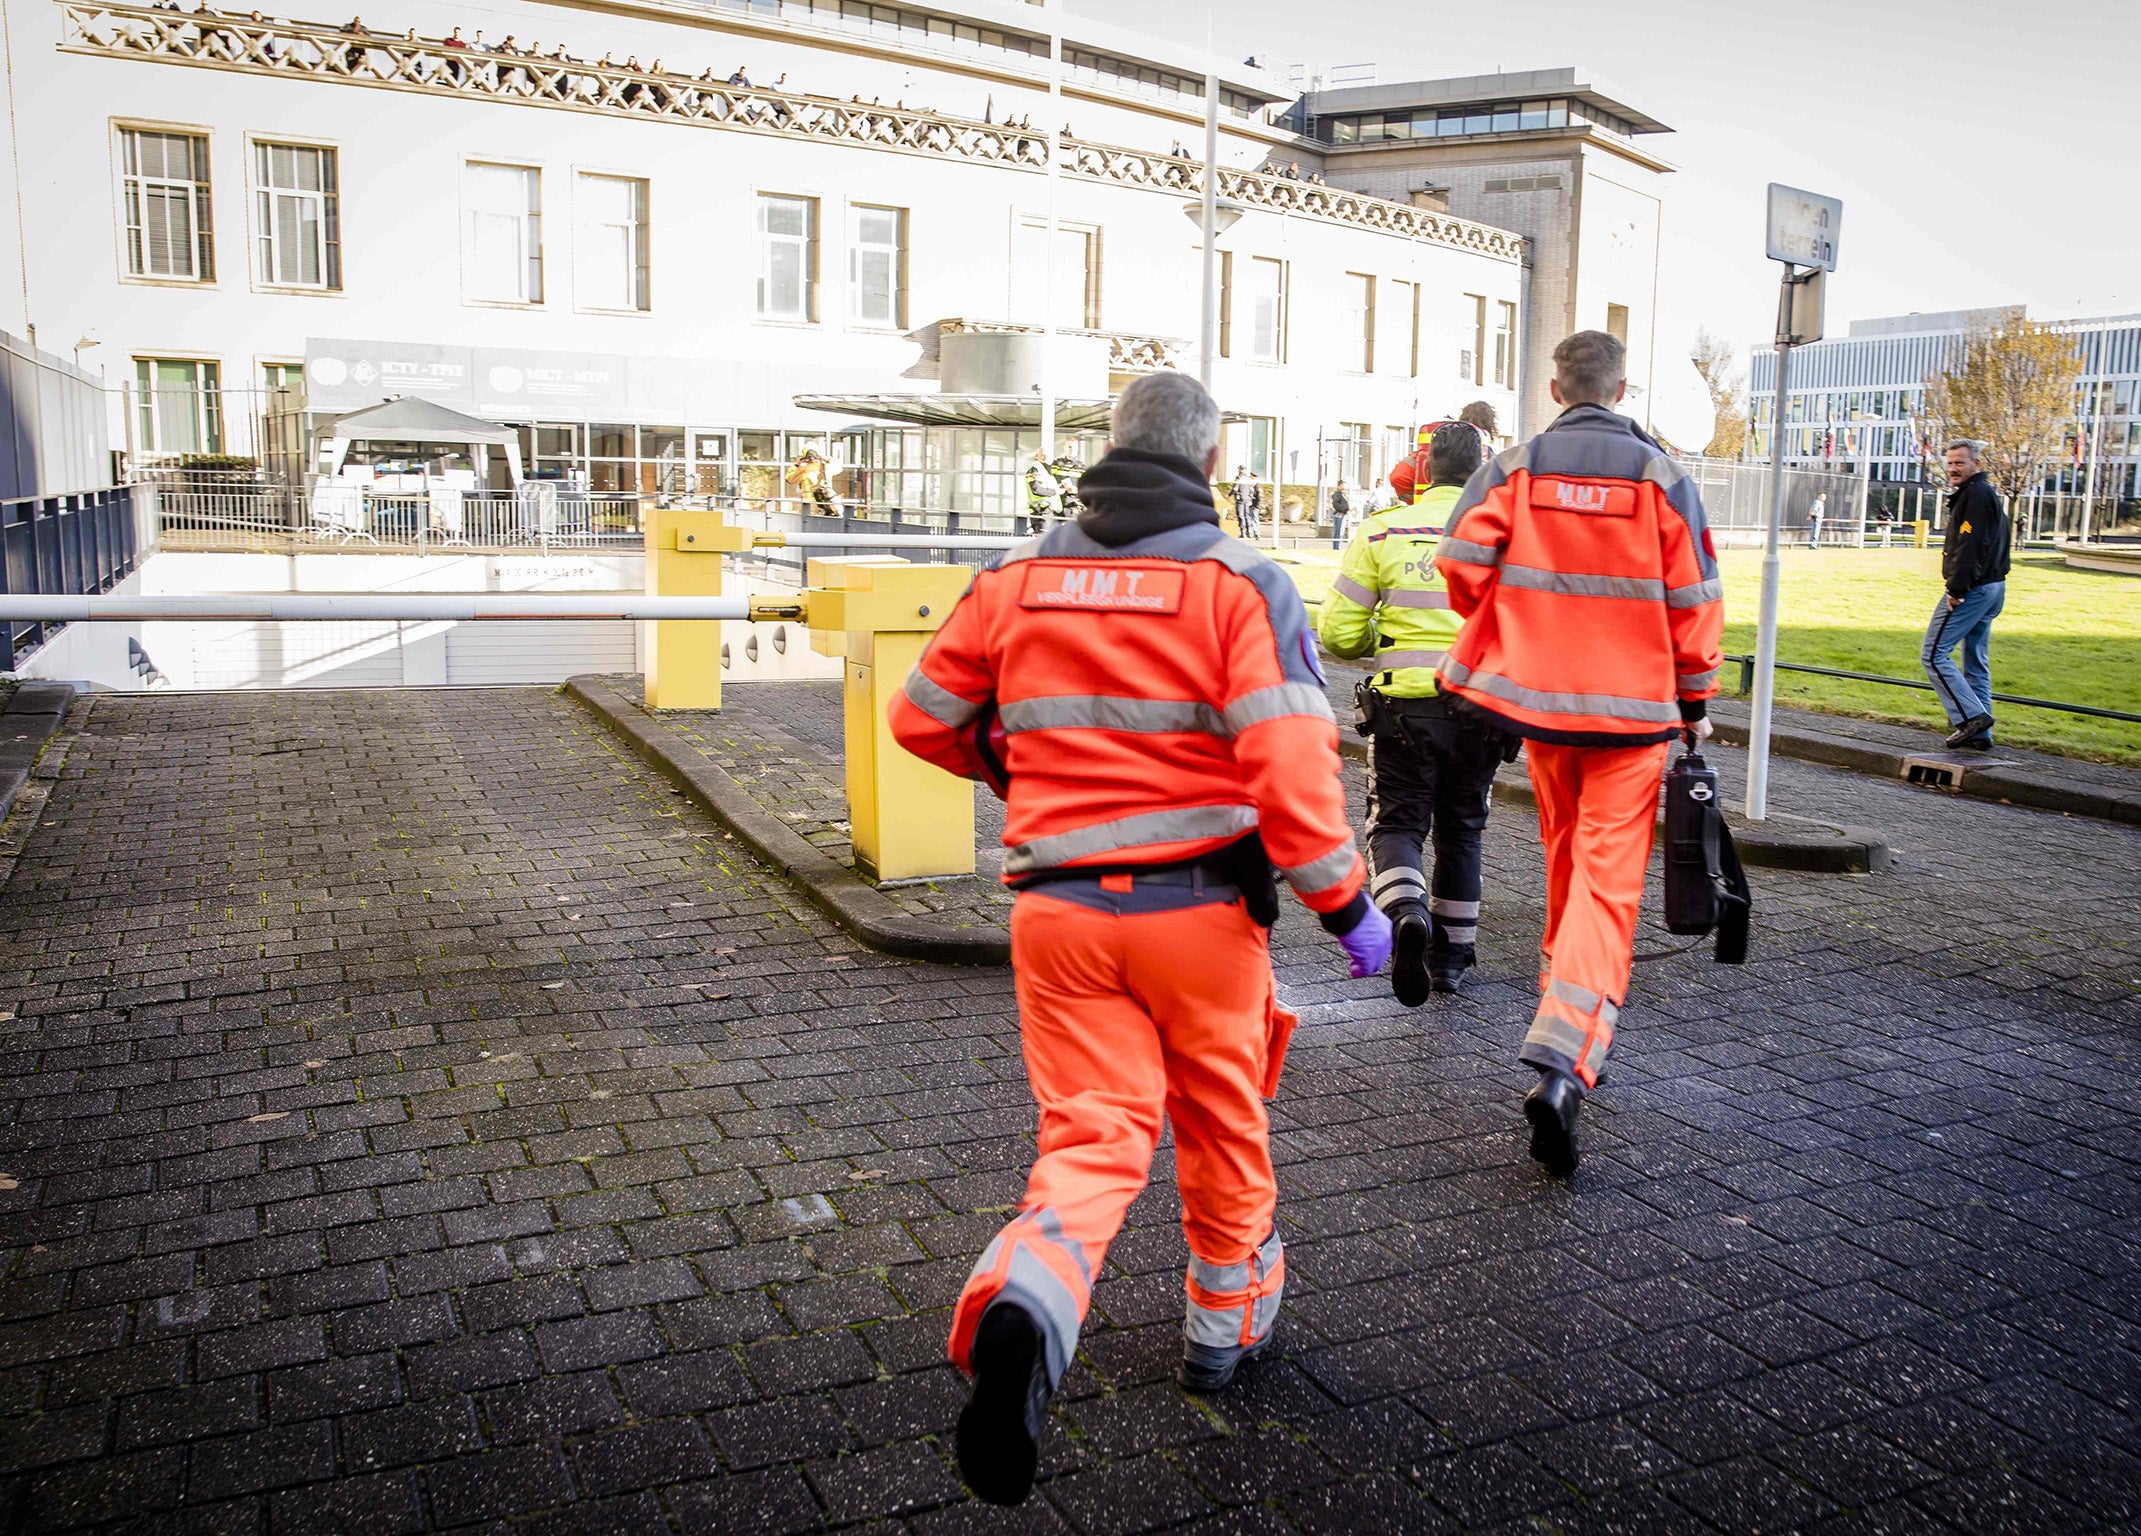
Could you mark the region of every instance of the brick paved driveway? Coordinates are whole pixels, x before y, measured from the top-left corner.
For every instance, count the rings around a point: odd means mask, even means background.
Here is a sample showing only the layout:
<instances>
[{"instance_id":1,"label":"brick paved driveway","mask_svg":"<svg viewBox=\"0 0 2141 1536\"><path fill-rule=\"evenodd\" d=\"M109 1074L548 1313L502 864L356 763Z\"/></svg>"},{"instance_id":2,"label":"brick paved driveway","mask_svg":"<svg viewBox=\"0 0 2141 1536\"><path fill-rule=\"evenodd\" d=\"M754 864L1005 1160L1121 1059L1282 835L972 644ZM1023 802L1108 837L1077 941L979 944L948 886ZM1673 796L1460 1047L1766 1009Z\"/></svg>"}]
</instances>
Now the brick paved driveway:
<instances>
[{"instance_id":1,"label":"brick paved driveway","mask_svg":"<svg viewBox=\"0 0 2141 1536\"><path fill-rule=\"evenodd\" d=\"M1463 1003L1406 1015L1373 985L1334 981L1327 941L1293 917L1278 935L1283 982L1308 1015L1276 1114L1290 1274L1286 1356L1207 1404L1174 1389L1182 1244L1164 1187L1134 1208L1058 1411L1040 1494L1015 1521L964 1503L944 1450L960 1387L939 1356L949 1299L1019 1184L1031 1140L1007 977L924 968L862 954L555 696L504 692L165 697L98 703L0 903L0 1332L0 1528L373 1533L423 1529L1113 1531L2087 1530L2141 1523L2141 1138L2130 1074L2141 1024L2136 830L1933 798L1834 775L1835 814L1904 826L1898 872L1875 881L1760 874L1759 962L1741 976L1681 959L1646 967L1573 1192L1540 1179L1521 1154L1513 1061L1538 921L1535 841L1516 817L1494 823L1487 984Z\"/></svg>"}]
</instances>

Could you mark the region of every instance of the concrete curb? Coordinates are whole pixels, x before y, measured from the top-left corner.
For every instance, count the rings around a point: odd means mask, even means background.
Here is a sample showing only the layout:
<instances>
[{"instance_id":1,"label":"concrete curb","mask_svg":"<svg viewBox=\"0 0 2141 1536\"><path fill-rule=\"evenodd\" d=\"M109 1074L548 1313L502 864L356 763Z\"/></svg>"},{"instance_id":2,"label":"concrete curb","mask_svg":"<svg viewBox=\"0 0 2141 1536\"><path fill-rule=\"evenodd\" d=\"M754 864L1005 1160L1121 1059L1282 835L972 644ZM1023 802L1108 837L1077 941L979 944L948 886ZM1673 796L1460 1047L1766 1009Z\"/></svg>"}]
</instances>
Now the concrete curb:
<instances>
[{"instance_id":1,"label":"concrete curb","mask_svg":"<svg viewBox=\"0 0 2141 1536\"><path fill-rule=\"evenodd\" d=\"M832 859L762 807L741 784L662 723L596 676L585 675L568 679L563 691L596 715L640 757L682 790L691 800L730 828L755 854L794 881L817 907L870 948L901 957L957 965L1002 966L1010 962L1010 940L1007 928L958 928L907 914L849 867Z\"/></svg>"},{"instance_id":2,"label":"concrete curb","mask_svg":"<svg viewBox=\"0 0 2141 1536\"><path fill-rule=\"evenodd\" d=\"M2141 793L2072 779L2020 764L1989 764L1982 768L1964 765L1955 794L2141 826ZM1917 753L1882 746L1842 734L1772 726L1771 749L1781 755L1896 780L1905 779L1907 759L1935 755L1945 762L1953 757L1936 740ZM1750 730L1745 724L1714 719L1716 740L1735 747L1746 747Z\"/></svg>"},{"instance_id":3,"label":"concrete curb","mask_svg":"<svg viewBox=\"0 0 2141 1536\"><path fill-rule=\"evenodd\" d=\"M1885 872L1894 860L1890 847L1879 833L1866 829L1834 825L1797 817L1777 816L1760 828L1728 815L1728 823L1743 863L1754 866L1814 873L1860 874ZM1505 768L1493 784L1495 798L1528 808L1536 808L1536 797L1527 779ZM1368 742L1348 731L1341 731L1341 754L1365 761ZM1777 825L1778 820L1796 823L1790 830Z\"/></svg>"},{"instance_id":4,"label":"concrete curb","mask_svg":"<svg viewBox=\"0 0 2141 1536\"><path fill-rule=\"evenodd\" d=\"M73 685L65 683L32 682L16 689L0 713L0 821L6 818L49 740L58 730L77 693Z\"/></svg>"}]
</instances>

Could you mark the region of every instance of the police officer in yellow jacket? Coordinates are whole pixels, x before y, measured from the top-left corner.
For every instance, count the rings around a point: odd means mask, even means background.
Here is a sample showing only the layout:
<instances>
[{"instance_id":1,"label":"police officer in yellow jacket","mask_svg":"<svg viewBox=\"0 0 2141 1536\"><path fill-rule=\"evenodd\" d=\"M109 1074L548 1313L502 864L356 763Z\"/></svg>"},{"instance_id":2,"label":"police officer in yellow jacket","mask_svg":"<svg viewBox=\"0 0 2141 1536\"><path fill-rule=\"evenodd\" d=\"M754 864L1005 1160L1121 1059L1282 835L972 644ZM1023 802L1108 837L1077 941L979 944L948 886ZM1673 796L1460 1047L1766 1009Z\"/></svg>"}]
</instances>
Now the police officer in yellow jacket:
<instances>
[{"instance_id":1,"label":"police officer in yellow jacket","mask_svg":"<svg viewBox=\"0 0 2141 1536\"><path fill-rule=\"evenodd\" d=\"M1412 501L1365 518L1347 547L1339 575L1321 610L1319 638L1334 655L1349 658L1374 653L1375 673L1357 689L1357 728L1371 739L1367 837L1373 897L1396 929L1391 984L1400 1003L1419 1007L1431 990L1454 993L1473 964L1481 898L1482 842L1494 772L1513 753L1514 741L1471 718L1454 716L1437 690L1435 671L1460 627L1433 562L1449 511L1484 456L1481 435L1469 422L1443 423L1427 447L1428 484ZM1432 887L1424 867L1424 844L1431 835L1435 850Z\"/></svg>"}]
</instances>

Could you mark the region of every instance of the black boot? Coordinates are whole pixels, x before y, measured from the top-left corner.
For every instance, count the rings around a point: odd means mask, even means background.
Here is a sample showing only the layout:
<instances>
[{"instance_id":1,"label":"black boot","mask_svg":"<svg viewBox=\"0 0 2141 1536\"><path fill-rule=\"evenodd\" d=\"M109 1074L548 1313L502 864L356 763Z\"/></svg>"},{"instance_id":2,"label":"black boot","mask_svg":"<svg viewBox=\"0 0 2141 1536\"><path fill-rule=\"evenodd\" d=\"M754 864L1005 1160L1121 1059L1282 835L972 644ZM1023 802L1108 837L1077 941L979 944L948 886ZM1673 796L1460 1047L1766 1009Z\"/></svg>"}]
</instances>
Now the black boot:
<instances>
[{"instance_id":1,"label":"black boot","mask_svg":"<svg viewBox=\"0 0 2141 1536\"><path fill-rule=\"evenodd\" d=\"M1568 1177L1578 1164L1575 1128L1584 1092L1575 1078L1555 1070L1542 1071L1538 1082L1525 1097L1524 1112L1532 1130L1529 1155L1557 1177Z\"/></svg>"},{"instance_id":2,"label":"black boot","mask_svg":"<svg viewBox=\"0 0 2141 1536\"><path fill-rule=\"evenodd\" d=\"M1950 750L1978 746L1977 738L1984 737L1989 746L1989 736L1995 722L1991 714L1980 714L1967 719L1946 738L1945 744Z\"/></svg>"},{"instance_id":3,"label":"black boot","mask_svg":"<svg viewBox=\"0 0 2141 1536\"><path fill-rule=\"evenodd\" d=\"M1416 902L1405 902L1398 905L1391 914L1394 932L1391 968L1391 985L1395 997L1404 1007L1415 1008L1421 1006L1429 996L1431 985L1426 958L1433 932L1429 916Z\"/></svg>"},{"instance_id":4,"label":"black boot","mask_svg":"<svg viewBox=\"0 0 2141 1536\"><path fill-rule=\"evenodd\" d=\"M975 1374L972 1396L957 1421L956 1452L961 1475L977 1497L999 1506L1018 1505L1030 1494L1037 1468L1039 1446L1053 1389L1049 1382L1045 1347L1039 1327L1023 1307L1000 1299L988 1308L979 1325L970 1356Z\"/></svg>"},{"instance_id":5,"label":"black boot","mask_svg":"<svg viewBox=\"0 0 2141 1536\"><path fill-rule=\"evenodd\" d=\"M1462 992L1464 977L1474 964L1475 953L1471 946L1443 948L1438 946L1430 955L1429 966L1433 992L1447 994L1457 994Z\"/></svg>"}]
</instances>

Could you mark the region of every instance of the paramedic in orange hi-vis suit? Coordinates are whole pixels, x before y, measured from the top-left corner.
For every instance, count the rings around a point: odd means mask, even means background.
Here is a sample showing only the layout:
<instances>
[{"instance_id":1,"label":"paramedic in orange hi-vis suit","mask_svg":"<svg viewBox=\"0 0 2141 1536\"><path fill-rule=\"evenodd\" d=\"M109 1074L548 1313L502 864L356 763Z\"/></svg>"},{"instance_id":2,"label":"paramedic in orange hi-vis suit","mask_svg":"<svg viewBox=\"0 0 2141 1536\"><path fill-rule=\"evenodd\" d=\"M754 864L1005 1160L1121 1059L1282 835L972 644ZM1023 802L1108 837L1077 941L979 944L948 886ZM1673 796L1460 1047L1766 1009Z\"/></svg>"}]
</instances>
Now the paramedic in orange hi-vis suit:
<instances>
[{"instance_id":1,"label":"paramedic in orange hi-vis suit","mask_svg":"<svg viewBox=\"0 0 2141 1536\"><path fill-rule=\"evenodd\" d=\"M954 1310L949 1354L975 1381L955 1439L962 1474L981 1498L1013 1505L1031 1490L1048 1400L1071 1359L1107 1247L1146 1180L1164 1116L1173 1123L1188 1257L1183 1385L1213 1391L1272 1344L1284 1273L1266 1114L1294 1017L1278 1005L1267 946L1281 875L1345 949L1355 978L1376 973L1390 955L1390 924L1363 895L1364 868L1347 821L1336 730L1305 611L1291 579L1263 553L1221 532L1209 484L1217 459L1219 409L1192 377L1166 371L1133 381L1114 407L1111 451L1080 479L1081 513L982 571L921 657L890 714L897 739L924 760L991 783L1007 801L1004 879L1017 890L1010 930L1025 1064L1040 1113L1038 1152L1019 1211L982 1253Z\"/></svg>"},{"instance_id":2,"label":"paramedic in orange hi-vis suit","mask_svg":"<svg viewBox=\"0 0 2141 1536\"><path fill-rule=\"evenodd\" d=\"M1604 1065L1630 974L1635 926L1652 840L1667 742L1676 735L1709 736L1705 701L1716 693L1724 609L1718 567L1696 486L1658 444L1612 408L1626 393L1624 348L1611 334L1585 330L1557 346L1552 394L1566 409L1543 433L1480 466L1452 511L1436 561L1463 627L1439 668L1440 687L1501 729L1525 737L1548 875L1548 912L1540 965L1541 999L1520 1057L1541 1075L1525 1101L1533 1157L1560 1176L1575 1169L1577 1112Z\"/></svg>"}]
</instances>

